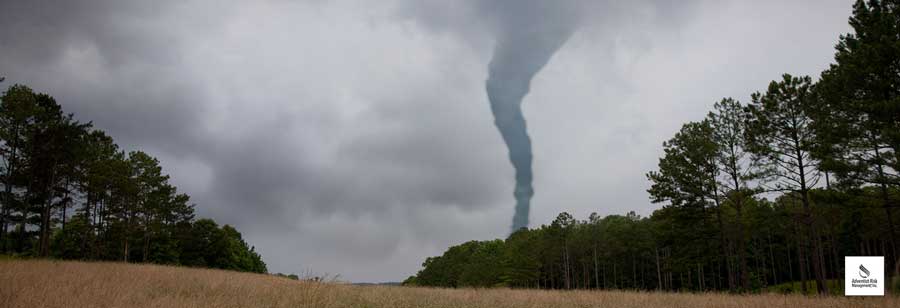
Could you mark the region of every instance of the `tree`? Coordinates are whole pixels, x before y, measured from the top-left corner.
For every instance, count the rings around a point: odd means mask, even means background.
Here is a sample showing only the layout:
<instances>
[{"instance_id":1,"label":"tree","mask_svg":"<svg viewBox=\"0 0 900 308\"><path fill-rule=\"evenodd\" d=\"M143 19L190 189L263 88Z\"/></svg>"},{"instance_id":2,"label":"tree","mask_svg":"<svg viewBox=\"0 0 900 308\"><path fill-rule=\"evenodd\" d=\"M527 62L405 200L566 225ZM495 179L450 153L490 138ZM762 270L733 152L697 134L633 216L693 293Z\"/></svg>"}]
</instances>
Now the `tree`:
<instances>
[{"instance_id":1,"label":"tree","mask_svg":"<svg viewBox=\"0 0 900 308\"><path fill-rule=\"evenodd\" d=\"M70 200L70 184L75 175L73 173L81 137L90 125L76 122L71 114L64 115L61 108L51 96L44 94L36 94L24 87L11 90L18 96L9 98L9 110L13 115L6 119L13 131L5 134L14 145L11 149L8 174L14 176L13 171L20 172L21 183L25 189L22 219L27 219L30 214L37 213L39 223L38 256L49 256L51 229L51 217L55 208L66 208ZM13 185L9 179L7 200L11 200Z\"/></svg>"},{"instance_id":2,"label":"tree","mask_svg":"<svg viewBox=\"0 0 900 308\"><path fill-rule=\"evenodd\" d=\"M181 264L189 266L215 268L263 273L267 271L266 266L254 249L246 244L237 230L227 225L220 227L211 219L201 219L191 223L181 223L178 238L181 251L179 253Z\"/></svg>"},{"instance_id":3,"label":"tree","mask_svg":"<svg viewBox=\"0 0 900 308\"><path fill-rule=\"evenodd\" d=\"M2 240L2 251L7 251L7 241L2 237L9 232L8 227L11 220L15 220L21 225L25 224L24 214L17 219L11 215L15 212L22 212L24 205L24 201L18 193L16 188L24 186L19 179L18 175L23 164L23 148L28 129L33 125L36 115L39 111L36 94L30 88L20 85L13 85L3 94L0 106L0 137L3 141L0 153L4 163L2 209L0 209L0 240Z\"/></svg>"},{"instance_id":4,"label":"tree","mask_svg":"<svg viewBox=\"0 0 900 308\"><path fill-rule=\"evenodd\" d=\"M747 246L744 228L743 204L756 193L757 189L750 187L748 183L758 178L753 161L748 161L750 156L745 145L747 114L743 111L744 107L737 101L731 98L724 98L714 105L714 110L708 114L707 118L712 128L713 141L718 147L715 162L718 171L715 185L719 191L717 195L722 197L734 208L736 215L734 223L736 227L737 256L740 270L740 277L741 287L745 290L750 289L750 279L746 256Z\"/></svg>"},{"instance_id":5,"label":"tree","mask_svg":"<svg viewBox=\"0 0 900 308\"><path fill-rule=\"evenodd\" d=\"M141 151L136 151L129 154L129 163L134 173L133 178L136 188L136 211L135 215L140 221L135 223L140 224L141 238L141 248L142 261L146 262L149 260L151 239L154 233L158 232L161 217L169 200L170 196L174 194L174 188L167 183L169 177L163 174L158 160Z\"/></svg>"},{"instance_id":6,"label":"tree","mask_svg":"<svg viewBox=\"0 0 900 308\"><path fill-rule=\"evenodd\" d=\"M83 194L84 199L79 214L84 215L89 221L89 229L92 236L84 237L80 247L92 258L97 258L103 254L100 241L109 224L108 209L112 184L115 177L115 167L120 165L119 163L122 154L112 138L101 131L95 130L88 133L85 137L81 164L78 171L79 177L78 188Z\"/></svg>"},{"instance_id":7,"label":"tree","mask_svg":"<svg viewBox=\"0 0 900 308\"><path fill-rule=\"evenodd\" d=\"M540 269L541 265L539 251L536 247L539 243L540 235L539 231L526 229L522 229L508 236L505 242L505 248L502 253L502 260L503 274L500 278L506 285L514 287L523 287L538 286L540 283Z\"/></svg>"},{"instance_id":8,"label":"tree","mask_svg":"<svg viewBox=\"0 0 900 308\"><path fill-rule=\"evenodd\" d=\"M814 114L817 133L821 146L816 155L823 160L823 169L833 172L848 186L854 186L858 183L879 187L879 196L888 226L888 236L891 242L893 261L898 255L898 242L893 219L894 202L889 191L900 186L900 113L900 27L900 5L895 1L857 1L853 7L853 15L848 20L855 33L843 35L836 46L835 63L823 73L817 89L819 106Z\"/></svg>"},{"instance_id":9,"label":"tree","mask_svg":"<svg viewBox=\"0 0 900 308\"><path fill-rule=\"evenodd\" d=\"M568 237L573 227L577 222L571 214L564 212L559 214L555 220L550 225L547 230L547 235L550 241L547 258L550 262L550 266L549 270L554 280L558 279L562 282L556 285L562 288L570 289L572 283L570 267L570 261Z\"/></svg>"},{"instance_id":10,"label":"tree","mask_svg":"<svg viewBox=\"0 0 900 308\"><path fill-rule=\"evenodd\" d=\"M748 150L754 154L756 159L768 167L765 180L769 185L769 190L787 192L792 196L797 196L803 206L803 221L809 233L812 253L812 263L818 291L823 294L828 294L825 282L824 262L818 231L814 224L809 192L818 182L821 176L817 168L818 162L811 154L815 147L815 136L810 115L813 104L812 83L810 77L795 77L785 74L780 82L772 81L765 94L756 93L752 94L752 104L748 106L749 118L747 124Z\"/></svg>"},{"instance_id":11,"label":"tree","mask_svg":"<svg viewBox=\"0 0 900 308\"><path fill-rule=\"evenodd\" d=\"M479 242L473 251L465 267L461 272L459 278L459 284L463 286L474 287L492 287L502 284L503 269L502 264L503 253L505 246L503 240L496 240Z\"/></svg>"},{"instance_id":12,"label":"tree","mask_svg":"<svg viewBox=\"0 0 900 308\"><path fill-rule=\"evenodd\" d=\"M692 213L689 217L697 221L704 221L704 217L707 208L714 206L719 236L719 243L724 263L729 264L731 254L728 249L727 236L724 226L723 207L719 185L720 167L719 163L724 160L720 145L716 143L716 133L709 119L701 122L691 122L684 125L678 133L663 145L665 154L659 161L659 170L648 173L647 176L653 185L648 191L651 196L651 201L655 203L664 202L670 202L671 206L683 208ZM730 266L726 266L726 270L728 278L729 289L735 290L735 276ZM687 216L679 219L689 219Z\"/></svg>"},{"instance_id":13,"label":"tree","mask_svg":"<svg viewBox=\"0 0 900 308\"><path fill-rule=\"evenodd\" d=\"M719 200L714 180L718 171L715 162L717 151L717 146L713 140L713 131L708 121L686 123L673 138L663 144L665 155L659 161L659 170L648 172L647 177L653 184L648 191L651 196L651 201L655 203L664 202L670 202L672 206L683 207L706 207Z\"/></svg>"}]
</instances>

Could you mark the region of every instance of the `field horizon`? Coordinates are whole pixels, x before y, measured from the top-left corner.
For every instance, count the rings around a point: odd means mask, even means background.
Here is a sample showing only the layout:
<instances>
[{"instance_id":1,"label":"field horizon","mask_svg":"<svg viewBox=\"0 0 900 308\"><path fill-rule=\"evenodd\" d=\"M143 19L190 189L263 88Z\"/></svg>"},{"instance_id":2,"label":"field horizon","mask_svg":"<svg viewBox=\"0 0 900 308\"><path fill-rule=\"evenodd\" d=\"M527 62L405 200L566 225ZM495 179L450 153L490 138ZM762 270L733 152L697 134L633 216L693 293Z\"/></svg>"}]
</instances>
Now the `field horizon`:
<instances>
[{"instance_id":1,"label":"field horizon","mask_svg":"<svg viewBox=\"0 0 900 308\"><path fill-rule=\"evenodd\" d=\"M873 297L812 296L773 294L738 295L723 293L674 293L658 292L573 290L565 291L498 288L494 289L454 289L374 285L364 286L340 283L320 283L290 279L273 275L209 269L143 264L45 260L0 260L0 280L16 282L9 284L0 284L0 301L10 308L17 307L593 307L597 306L622 307L894 307L900 306L900 296Z\"/></svg>"}]
</instances>

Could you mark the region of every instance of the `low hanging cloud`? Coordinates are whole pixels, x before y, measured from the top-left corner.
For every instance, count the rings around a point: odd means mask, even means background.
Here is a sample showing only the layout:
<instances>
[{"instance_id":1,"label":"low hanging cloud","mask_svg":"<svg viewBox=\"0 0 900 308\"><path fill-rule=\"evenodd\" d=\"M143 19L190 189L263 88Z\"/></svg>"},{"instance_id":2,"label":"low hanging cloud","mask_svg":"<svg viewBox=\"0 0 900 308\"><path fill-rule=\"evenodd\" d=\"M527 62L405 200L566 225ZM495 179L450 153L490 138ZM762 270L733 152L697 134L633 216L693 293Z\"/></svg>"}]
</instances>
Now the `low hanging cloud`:
<instances>
[{"instance_id":1,"label":"low hanging cloud","mask_svg":"<svg viewBox=\"0 0 900 308\"><path fill-rule=\"evenodd\" d=\"M199 214L236 226L263 256L272 271L333 273L353 281L397 281L415 272L426 256L440 254L447 246L472 239L505 237L512 212L510 193L514 181L505 146L495 128L484 86L498 31L497 12L515 12L516 8L485 1L301 1L151 1L104 1L0 1L0 75L8 77L4 84L23 83L55 96L66 110L108 132L127 150L144 150L158 157L181 191L190 194ZM578 29L535 78L522 106L533 141L536 194L531 219L534 225L548 222L563 210L584 218L589 213L614 214L633 210L646 215L655 208L646 201L644 173L655 165L661 143L684 122L702 117L714 101L724 96L744 97L781 73L816 74L829 63L837 34L848 31L849 2L693 2L689 5L660 1L631 2L553 1L582 15ZM537 19L544 15L522 13L507 16Z\"/></svg>"}]
</instances>

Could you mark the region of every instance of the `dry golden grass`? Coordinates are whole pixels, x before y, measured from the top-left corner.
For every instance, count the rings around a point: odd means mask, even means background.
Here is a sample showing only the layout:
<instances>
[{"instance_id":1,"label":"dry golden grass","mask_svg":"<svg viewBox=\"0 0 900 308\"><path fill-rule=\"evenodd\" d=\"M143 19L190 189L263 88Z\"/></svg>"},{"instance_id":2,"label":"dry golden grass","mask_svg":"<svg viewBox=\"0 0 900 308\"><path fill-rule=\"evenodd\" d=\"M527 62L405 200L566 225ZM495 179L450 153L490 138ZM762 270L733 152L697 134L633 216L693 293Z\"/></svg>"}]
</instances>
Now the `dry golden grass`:
<instances>
[{"instance_id":1,"label":"dry golden grass","mask_svg":"<svg viewBox=\"0 0 900 308\"><path fill-rule=\"evenodd\" d=\"M163 266L108 263L63 262L40 260L0 260L0 307L271 307L559 307L677 307L694 308L717 307L900 307L900 297L849 298L843 297L811 298L794 295L779 295L773 294L740 296L721 294L686 294L637 292L553 291L494 289L485 290L465 289L460 290L377 286L363 286L302 282L267 275Z\"/></svg>"}]
</instances>

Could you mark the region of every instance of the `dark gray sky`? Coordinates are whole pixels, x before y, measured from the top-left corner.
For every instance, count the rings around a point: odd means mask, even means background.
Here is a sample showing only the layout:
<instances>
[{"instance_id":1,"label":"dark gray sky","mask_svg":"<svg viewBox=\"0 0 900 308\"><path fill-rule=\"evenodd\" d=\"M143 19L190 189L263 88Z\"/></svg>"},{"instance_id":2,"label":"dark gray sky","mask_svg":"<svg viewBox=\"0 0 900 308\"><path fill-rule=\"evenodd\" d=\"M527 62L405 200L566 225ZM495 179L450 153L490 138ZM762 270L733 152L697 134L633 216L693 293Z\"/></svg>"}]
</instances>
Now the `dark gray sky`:
<instances>
[{"instance_id":1,"label":"dark gray sky","mask_svg":"<svg viewBox=\"0 0 900 308\"><path fill-rule=\"evenodd\" d=\"M520 14L497 14L522 8L472 1L41 1L0 0L0 75L8 77L4 84L23 83L55 96L64 109L108 132L127 150L142 149L158 157L180 190L191 195L199 215L236 226L263 256L271 271L329 273L353 281L397 281L417 272L423 259L467 240L505 238L513 209L513 173L504 145L493 124L484 85L498 23L517 24L532 18L569 18L525 10ZM847 21L853 1L611 1L553 1L579 17L579 29L535 78L523 106L534 148L534 188L531 225L548 223L562 210L584 219L589 213L614 214L634 211L645 216L658 207L648 202L644 174L655 167L663 143L683 122L701 119L716 100L728 95L743 101L783 73L818 75L831 62L838 35L850 31ZM522 16L510 23L496 16Z\"/></svg>"}]
</instances>

